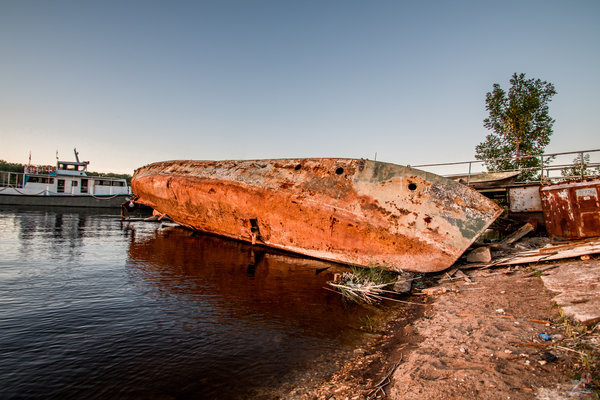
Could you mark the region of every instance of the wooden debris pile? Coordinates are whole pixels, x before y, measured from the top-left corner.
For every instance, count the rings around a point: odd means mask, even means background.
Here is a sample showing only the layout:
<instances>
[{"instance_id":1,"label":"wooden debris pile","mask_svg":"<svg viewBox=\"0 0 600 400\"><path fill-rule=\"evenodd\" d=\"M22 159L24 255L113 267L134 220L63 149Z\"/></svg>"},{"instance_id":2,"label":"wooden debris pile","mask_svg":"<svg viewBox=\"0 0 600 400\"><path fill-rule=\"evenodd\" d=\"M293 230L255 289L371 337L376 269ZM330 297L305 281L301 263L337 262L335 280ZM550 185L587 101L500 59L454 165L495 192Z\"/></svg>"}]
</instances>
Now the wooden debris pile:
<instances>
[{"instance_id":1,"label":"wooden debris pile","mask_svg":"<svg viewBox=\"0 0 600 400\"><path fill-rule=\"evenodd\" d=\"M464 269L475 268L486 268L498 266L535 263L587 256L600 253L600 238L593 238L581 240L563 241L552 241L546 237L525 237L536 229L536 223L528 222L503 240L495 243L477 243L474 247L466 256L466 264L460 267Z\"/></svg>"}]
</instances>

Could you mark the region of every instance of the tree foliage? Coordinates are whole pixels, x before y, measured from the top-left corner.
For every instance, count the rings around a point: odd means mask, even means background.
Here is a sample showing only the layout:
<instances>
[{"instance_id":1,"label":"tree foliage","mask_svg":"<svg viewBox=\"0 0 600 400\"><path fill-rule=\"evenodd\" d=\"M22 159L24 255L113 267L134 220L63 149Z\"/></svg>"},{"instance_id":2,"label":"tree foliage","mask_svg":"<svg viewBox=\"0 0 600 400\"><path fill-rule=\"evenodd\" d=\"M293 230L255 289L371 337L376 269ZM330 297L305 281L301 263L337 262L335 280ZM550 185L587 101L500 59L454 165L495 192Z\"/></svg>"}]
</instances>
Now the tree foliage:
<instances>
[{"instance_id":1,"label":"tree foliage","mask_svg":"<svg viewBox=\"0 0 600 400\"><path fill-rule=\"evenodd\" d=\"M104 173L91 171L87 171L87 175L90 176L110 177L117 178L126 179L128 185L131 183L132 175L128 174L108 173Z\"/></svg>"},{"instance_id":2,"label":"tree foliage","mask_svg":"<svg viewBox=\"0 0 600 400\"><path fill-rule=\"evenodd\" d=\"M600 175L600 166L596 166L596 168L589 167L590 161L590 154L584 154L582 160L582 154L578 154L573 160L572 165L561 170L561 175L566 178L584 178L592 176Z\"/></svg>"},{"instance_id":3,"label":"tree foliage","mask_svg":"<svg viewBox=\"0 0 600 400\"><path fill-rule=\"evenodd\" d=\"M493 85L492 91L486 94L486 108L489 114L488 118L484 119L484 127L491 131L483 142L476 146L476 153L475 158L479 160L487 160L485 164L489 171L522 170L521 180L531 179L536 172L528 169L541 167L540 159L526 156L542 154L545 148L549 144L554 121L549 115L548 104L556 91L553 84L537 79L526 79L523 73L519 74L515 73L510 80L511 86L507 93L497 83ZM503 160L490 160L499 158Z\"/></svg>"},{"instance_id":4,"label":"tree foliage","mask_svg":"<svg viewBox=\"0 0 600 400\"><path fill-rule=\"evenodd\" d=\"M0 160L0 171L6 172L10 172L23 173L24 169L24 165L19 163L11 163L4 160Z\"/></svg>"}]
</instances>

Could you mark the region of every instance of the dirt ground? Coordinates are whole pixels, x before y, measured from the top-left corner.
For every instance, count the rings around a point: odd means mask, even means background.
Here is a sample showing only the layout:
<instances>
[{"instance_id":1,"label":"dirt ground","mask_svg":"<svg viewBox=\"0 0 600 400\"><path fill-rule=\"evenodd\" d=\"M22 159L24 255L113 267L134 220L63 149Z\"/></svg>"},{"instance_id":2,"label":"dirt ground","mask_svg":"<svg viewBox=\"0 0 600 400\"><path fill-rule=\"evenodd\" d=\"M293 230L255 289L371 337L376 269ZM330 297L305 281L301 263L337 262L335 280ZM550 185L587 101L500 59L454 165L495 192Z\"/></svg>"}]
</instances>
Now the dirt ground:
<instances>
[{"instance_id":1,"label":"dirt ground","mask_svg":"<svg viewBox=\"0 0 600 400\"><path fill-rule=\"evenodd\" d=\"M326 381L312 387L295 387L282 398L301 399L426 399L598 399L598 393L590 393L589 385L585 385L589 364L573 346L573 331L565 324L560 308L551 301L555 294L545 288L538 274L533 276L528 265L515 267L465 271L468 276L437 282L444 290L433 289L434 294L416 298L424 303L422 310L421 316L408 325L400 319L394 320L385 327L385 334L373 338L368 345L356 350L337 372ZM552 339L546 341L541 336L542 332ZM598 345L597 336L589 343Z\"/></svg>"}]
</instances>

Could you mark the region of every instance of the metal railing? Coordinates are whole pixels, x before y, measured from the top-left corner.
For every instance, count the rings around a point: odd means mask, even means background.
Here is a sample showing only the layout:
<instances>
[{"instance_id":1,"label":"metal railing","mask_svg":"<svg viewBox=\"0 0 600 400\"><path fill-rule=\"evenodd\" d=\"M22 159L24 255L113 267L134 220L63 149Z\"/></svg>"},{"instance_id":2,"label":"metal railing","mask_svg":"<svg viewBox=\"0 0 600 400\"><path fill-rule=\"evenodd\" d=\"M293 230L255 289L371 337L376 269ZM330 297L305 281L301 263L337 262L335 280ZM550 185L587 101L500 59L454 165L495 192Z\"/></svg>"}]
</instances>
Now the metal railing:
<instances>
[{"instance_id":1,"label":"metal railing","mask_svg":"<svg viewBox=\"0 0 600 400\"><path fill-rule=\"evenodd\" d=\"M521 172L532 171L536 178L518 183L538 183L542 181L553 181L582 179L592 177L600 176L600 149L589 150L533 155L525 155L517 157L499 158L484 160L478 160L458 162L412 165L411 167L422 169L448 177L464 176L468 183L474 175L491 172L486 167L487 163L507 162L534 158L539 159L539 166L514 169L504 169L496 172ZM563 159L568 155L572 159L568 162ZM453 173L448 173L451 168Z\"/></svg>"}]
</instances>

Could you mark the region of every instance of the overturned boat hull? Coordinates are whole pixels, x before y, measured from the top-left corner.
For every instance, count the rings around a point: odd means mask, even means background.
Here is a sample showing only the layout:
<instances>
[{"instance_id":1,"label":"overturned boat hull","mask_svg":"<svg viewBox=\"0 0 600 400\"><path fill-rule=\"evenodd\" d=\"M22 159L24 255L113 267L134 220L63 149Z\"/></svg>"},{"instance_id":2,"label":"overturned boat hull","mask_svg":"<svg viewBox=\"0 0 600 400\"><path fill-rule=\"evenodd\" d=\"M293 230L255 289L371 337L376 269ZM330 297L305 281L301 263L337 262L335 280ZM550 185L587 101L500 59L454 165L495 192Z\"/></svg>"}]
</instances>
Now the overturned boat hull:
<instances>
[{"instance_id":1,"label":"overturned boat hull","mask_svg":"<svg viewBox=\"0 0 600 400\"><path fill-rule=\"evenodd\" d=\"M197 230L332 261L363 266L383 265L396 270L431 272L442 270L453 264L470 245L501 213L501 209L493 202L466 186L430 173L394 164L358 159L331 159L327 158L235 161L172 161L155 163L136 170L131 184L138 202L167 214L177 223Z\"/></svg>"}]
</instances>

